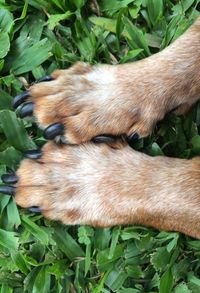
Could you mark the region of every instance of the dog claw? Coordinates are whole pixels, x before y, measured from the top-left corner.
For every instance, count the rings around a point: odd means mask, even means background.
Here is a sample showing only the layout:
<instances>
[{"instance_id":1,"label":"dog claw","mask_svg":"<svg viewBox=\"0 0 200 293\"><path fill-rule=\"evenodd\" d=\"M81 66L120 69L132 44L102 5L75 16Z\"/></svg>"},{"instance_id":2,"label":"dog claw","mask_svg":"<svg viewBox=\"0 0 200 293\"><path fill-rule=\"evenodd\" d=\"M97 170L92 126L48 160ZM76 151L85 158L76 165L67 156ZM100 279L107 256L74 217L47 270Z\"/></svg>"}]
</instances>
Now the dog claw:
<instances>
[{"instance_id":1,"label":"dog claw","mask_svg":"<svg viewBox=\"0 0 200 293\"><path fill-rule=\"evenodd\" d=\"M18 177L16 174L5 174L1 176L2 181L6 184L13 184L17 183L19 178Z\"/></svg>"},{"instance_id":2,"label":"dog claw","mask_svg":"<svg viewBox=\"0 0 200 293\"><path fill-rule=\"evenodd\" d=\"M64 125L60 123L57 123L53 124L47 127L44 131L44 138L48 139L49 140L53 140L56 136L61 135L65 134L64 133Z\"/></svg>"},{"instance_id":3,"label":"dog claw","mask_svg":"<svg viewBox=\"0 0 200 293\"><path fill-rule=\"evenodd\" d=\"M37 159L41 158L42 154L42 152L41 151L36 149L37 150L31 150L24 153L24 157L26 158L33 159Z\"/></svg>"},{"instance_id":4,"label":"dog claw","mask_svg":"<svg viewBox=\"0 0 200 293\"><path fill-rule=\"evenodd\" d=\"M11 186L0 186L0 193L8 195L14 196L15 192L15 187Z\"/></svg>"},{"instance_id":5,"label":"dog claw","mask_svg":"<svg viewBox=\"0 0 200 293\"><path fill-rule=\"evenodd\" d=\"M22 118L29 116L32 116L33 115L34 107L34 103L30 102L25 104L24 104L22 108L21 108L19 113L19 117Z\"/></svg>"},{"instance_id":6,"label":"dog claw","mask_svg":"<svg viewBox=\"0 0 200 293\"><path fill-rule=\"evenodd\" d=\"M41 213L42 211L39 207L35 206L28 208L28 211L35 213Z\"/></svg>"},{"instance_id":7,"label":"dog claw","mask_svg":"<svg viewBox=\"0 0 200 293\"><path fill-rule=\"evenodd\" d=\"M52 81L53 79L53 77L49 76L45 76L37 80L37 83L44 82Z\"/></svg>"},{"instance_id":8,"label":"dog claw","mask_svg":"<svg viewBox=\"0 0 200 293\"><path fill-rule=\"evenodd\" d=\"M29 96L29 91L27 91L23 92L23 93L16 96L14 98L12 102L12 107L15 109L21 104L27 100L27 99L30 95Z\"/></svg>"},{"instance_id":9,"label":"dog claw","mask_svg":"<svg viewBox=\"0 0 200 293\"><path fill-rule=\"evenodd\" d=\"M115 143L117 138L116 136L110 135L100 135L102 136L97 136L92 139L92 142L97 143Z\"/></svg>"},{"instance_id":10,"label":"dog claw","mask_svg":"<svg viewBox=\"0 0 200 293\"><path fill-rule=\"evenodd\" d=\"M139 137L138 133L135 132L133 133L127 137L127 142L129 143L133 143L133 142L138 140L139 138Z\"/></svg>"}]
</instances>

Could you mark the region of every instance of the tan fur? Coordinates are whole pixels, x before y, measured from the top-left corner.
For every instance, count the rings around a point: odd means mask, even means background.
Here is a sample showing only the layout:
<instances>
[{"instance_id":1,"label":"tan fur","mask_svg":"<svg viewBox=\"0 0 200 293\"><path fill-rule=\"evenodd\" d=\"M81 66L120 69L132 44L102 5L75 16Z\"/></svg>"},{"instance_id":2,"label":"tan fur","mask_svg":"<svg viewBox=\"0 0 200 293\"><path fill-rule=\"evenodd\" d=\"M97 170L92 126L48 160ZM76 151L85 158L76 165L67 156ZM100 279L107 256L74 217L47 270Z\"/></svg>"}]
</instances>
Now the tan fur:
<instances>
[{"instance_id":1,"label":"tan fur","mask_svg":"<svg viewBox=\"0 0 200 293\"><path fill-rule=\"evenodd\" d=\"M45 216L51 219L60 220L67 224L88 224L105 227L121 224L141 224L161 229L181 232L200 239L200 158L185 160L160 157L150 157L144 154L138 153L119 141L117 145L96 145L92 143L86 143L80 146L72 145L57 146L53 143L48 143L43 149L43 156L36 161L25 159L22 163L18 171L19 180L16 191L16 202L23 207L40 206ZM200 51L200 17L196 22L184 35L163 51L144 60L129 64L112 66L107 65L93 66L81 63L76 64L68 70L55 71L52 75L56 80L46 83L37 84L31 87L31 98L35 104L35 114L40 125L44 127L55 122L62 122L65 126L65 137L68 142L74 144L86 141L99 134L129 134L135 131L142 136L148 135L152 130L156 122L164 117L165 113L178 106L178 113L183 113L200 98L200 73L199 69Z\"/></svg>"},{"instance_id":2,"label":"tan fur","mask_svg":"<svg viewBox=\"0 0 200 293\"><path fill-rule=\"evenodd\" d=\"M46 83L41 83L33 85L30 89L31 99L35 104L35 115L40 125L45 127L53 123L60 122L65 125L65 138L67 142L74 144L78 144L89 140L93 137L102 134L111 134L116 135L129 134L136 132L142 137L149 135L152 131L157 121L162 119L166 113L179 106L177 113L183 114L194 103L200 98L200 73L199 69L200 51L200 16L192 27L172 44L161 52L143 60L131 63L120 65L105 65L91 66L87 64L78 62L68 70L56 70L52 75L56 80Z\"/></svg>"},{"instance_id":3,"label":"tan fur","mask_svg":"<svg viewBox=\"0 0 200 293\"><path fill-rule=\"evenodd\" d=\"M155 227L159 229L178 231L200 239L200 158L185 160L160 157L151 157L133 150L129 146L115 150L104 144L98 145L91 143L78 146L63 146L59 148L53 143L48 143L43 149L43 157L36 161L25 159L18 171L19 181L17 185L16 202L23 207L38 205L43 211L44 216L56 220L60 220L66 224L86 224L105 227L121 224L141 224Z\"/></svg>"}]
</instances>

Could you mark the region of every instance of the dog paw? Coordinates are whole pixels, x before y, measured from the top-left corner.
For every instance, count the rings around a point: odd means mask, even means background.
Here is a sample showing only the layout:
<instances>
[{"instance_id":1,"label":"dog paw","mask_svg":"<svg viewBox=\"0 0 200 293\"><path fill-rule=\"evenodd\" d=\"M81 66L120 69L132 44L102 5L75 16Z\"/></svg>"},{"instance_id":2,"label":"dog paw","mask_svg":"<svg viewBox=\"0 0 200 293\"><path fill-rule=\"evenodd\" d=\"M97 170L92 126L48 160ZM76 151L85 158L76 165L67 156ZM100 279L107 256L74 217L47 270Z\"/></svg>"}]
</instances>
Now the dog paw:
<instances>
[{"instance_id":1,"label":"dog paw","mask_svg":"<svg viewBox=\"0 0 200 293\"><path fill-rule=\"evenodd\" d=\"M55 143L49 142L40 151L34 150L27 152L16 174L6 174L1 177L5 185L0 187L0 193L9 194L15 198L17 204L35 213L40 212L46 217L53 220L59 220L66 224L82 224L105 227L123 224L142 224L165 230L182 232L192 236L200 238L199 219L199 185L198 181L199 175L195 170L199 170L199 159L188 160L163 157L151 157L133 150L127 145L122 149L114 149L105 144L86 143L81 145L62 145L58 147Z\"/></svg>"},{"instance_id":2,"label":"dog paw","mask_svg":"<svg viewBox=\"0 0 200 293\"><path fill-rule=\"evenodd\" d=\"M45 77L31 87L28 91L15 97L13 103L14 108L27 101L20 110L20 116L23 117L33 115L37 118L38 123L44 130L44 134L47 139L53 139L60 136L63 142L74 144L79 144L101 135L104 137L125 135L129 138L144 137L151 133L156 123L164 117L166 113L178 108L177 113L184 113L188 107L195 103L199 98L199 80L200 80L198 63L199 59L199 17L194 25L185 33L168 47L162 51L145 59L131 63L116 65L107 65L91 66L85 63L77 63L67 70L55 70L50 77Z\"/></svg>"},{"instance_id":3,"label":"dog paw","mask_svg":"<svg viewBox=\"0 0 200 293\"><path fill-rule=\"evenodd\" d=\"M54 142L49 142L43 147L41 151L30 151L25 154L25 157L16 173L17 174L6 174L1 177L5 185L0 187L0 193L9 194L15 197L16 203L23 208L27 208L32 212L40 212L46 217L53 220L59 220L66 224L88 224L102 226L108 226L116 224L126 220L126 210L122 216L115 206L119 199L119 195L122 195L123 191L120 181L121 174L124 163L124 153L122 149L115 150L104 144L100 144L88 143L84 145L77 146L61 145L59 148Z\"/></svg>"},{"instance_id":4,"label":"dog paw","mask_svg":"<svg viewBox=\"0 0 200 293\"><path fill-rule=\"evenodd\" d=\"M100 140L104 142L108 140L104 137L112 137L124 135L131 137L143 137L150 134L162 110L161 107L156 115L154 105L144 99L145 93L141 92L141 85L136 81L135 86L131 85L130 77L127 72L124 75L124 68L121 72L122 65L113 66L105 65L93 66L83 63L77 63L67 70L56 70L51 75L40 80L29 88L29 90L15 97L13 101L13 107L16 108L20 105L23 104L19 112L21 118L34 115L40 127L44 129L44 136L49 140L60 137L62 142L73 144L79 144L92 139L101 136Z\"/></svg>"},{"instance_id":5,"label":"dog paw","mask_svg":"<svg viewBox=\"0 0 200 293\"><path fill-rule=\"evenodd\" d=\"M172 63L176 55L175 45L174 48L165 50L146 59L129 64L115 65L107 65L91 66L87 64L79 62L67 70L55 70L50 77L48 76L31 86L29 90L15 97L13 101L13 107L16 108L20 105L23 104L19 112L21 118L28 116L34 115L40 127L44 128L44 136L48 139L61 139L62 142L70 144L78 144L95 139L100 136L100 140L104 142L108 141L113 138L124 135L131 139L148 136L152 131L156 123L164 117L166 113L178 107L181 112L186 110L187 100L192 105L197 99L196 88L194 87L189 93L187 90L189 81L177 72L181 71L182 62ZM169 61L168 67L166 67L167 58Z\"/></svg>"}]
</instances>

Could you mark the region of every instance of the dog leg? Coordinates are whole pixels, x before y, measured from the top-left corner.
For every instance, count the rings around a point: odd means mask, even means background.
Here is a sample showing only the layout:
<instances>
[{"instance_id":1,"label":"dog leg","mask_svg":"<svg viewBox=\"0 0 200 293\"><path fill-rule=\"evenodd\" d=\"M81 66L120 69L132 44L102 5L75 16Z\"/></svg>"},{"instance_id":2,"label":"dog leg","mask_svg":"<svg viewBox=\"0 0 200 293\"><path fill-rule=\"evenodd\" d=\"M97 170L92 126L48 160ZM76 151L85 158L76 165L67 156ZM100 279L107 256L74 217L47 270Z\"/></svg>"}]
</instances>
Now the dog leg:
<instances>
[{"instance_id":1,"label":"dog leg","mask_svg":"<svg viewBox=\"0 0 200 293\"><path fill-rule=\"evenodd\" d=\"M52 142L44 146L37 159L24 159L21 164L16 176L7 175L2 178L8 186L0 186L0 192L15 194L16 203L25 208L33 207L42 212L45 217L55 220L59 220L66 224L87 224L95 226L106 227L121 224L140 224L171 231L178 231L200 239L200 158L189 160L160 157L151 157L133 150L128 146L115 150L104 144L87 143L79 146L71 146L63 145L59 148Z\"/></svg>"},{"instance_id":2,"label":"dog leg","mask_svg":"<svg viewBox=\"0 0 200 293\"><path fill-rule=\"evenodd\" d=\"M51 77L47 77L40 82L30 87L28 91L14 98L13 105L15 108L26 100L31 101L31 103L25 104L21 110L21 117L23 117L34 114L40 126L45 129L44 133L47 139L53 139L60 134L62 141L71 144L77 144L88 141L97 136L102 135L110 135L114 136L125 135L129 136L137 133L140 138L149 135L152 131L157 121L162 119L166 113L177 107L182 110L187 104L191 105L197 101L200 97L200 73L199 69L200 53L200 16L193 25L179 38L172 44L161 52L142 60L131 63L119 65L103 65L93 66L83 63L78 63L66 70L58 70L52 73Z\"/></svg>"}]
</instances>

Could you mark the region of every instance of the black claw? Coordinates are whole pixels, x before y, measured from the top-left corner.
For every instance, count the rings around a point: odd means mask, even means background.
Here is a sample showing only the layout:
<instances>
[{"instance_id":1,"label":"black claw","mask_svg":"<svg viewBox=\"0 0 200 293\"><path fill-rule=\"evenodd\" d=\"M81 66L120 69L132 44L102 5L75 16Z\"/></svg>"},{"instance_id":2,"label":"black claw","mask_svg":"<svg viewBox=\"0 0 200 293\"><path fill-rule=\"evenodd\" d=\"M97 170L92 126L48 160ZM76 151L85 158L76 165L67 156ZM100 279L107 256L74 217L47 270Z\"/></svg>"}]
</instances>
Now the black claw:
<instances>
[{"instance_id":1,"label":"black claw","mask_svg":"<svg viewBox=\"0 0 200 293\"><path fill-rule=\"evenodd\" d=\"M97 136L92 139L93 142L96 143L115 143L117 138L118 138L117 136L109 135L100 135L102 136Z\"/></svg>"},{"instance_id":2,"label":"black claw","mask_svg":"<svg viewBox=\"0 0 200 293\"><path fill-rule=\"evenodd\" d=\"M17 183L19 178L18 177L16 174L5 174L1 176L2 181L6 184L13 184Z\"/></svg>"},{"instance_id":3,"label":"black claw","mask_svg":"<svg viewBox=\"0 0 200 293\"><path fill-rule=\"evenodd\" d=\"M49 76L45 76L43 77L36 81L38 82L35 83L46 82L54 80L53 77Z\"/></svg>"},{"instance_id":4,"label":"black claw","mask_svg":"<svg viewBox=\"0 0 200 293\"><path fill-rule=\"evenodd\" d=\"M53 140L56 136L61 135L65 134L64 133L64 125L60 123L56 123L54 124L53 124L49 126L45 129L43 134L45 139Z\"/></svg>"},{"instance_id":5,"label":"black claw","mask_svg":"<svg viewBox=\"0 0 200 293\"><path fill-rule=\"evenodd\" d=\"M29 91L27 91L23 92L23 93L16 96L14 98L12 102L12 107L15 109L21 104L26 101L29 96L30 96Z\"/></svg>"},{"instance_id":6,"label":"black claw","mask_svg":"<svg viewBox=\"0 0 200 293\"><path fill-rule=\"evenodd\" d=\"M28 208L28 211L35 213L41 213L42 211L39 207L35 206Z\"/></svg>"},{"instance_id":7,"label":"black claw","mask_svg":"<svg viewBox=\"0 0 200 293\"><path fill-rule=\"evenodd\" d=\"M14 196L15 192L15 187L11 186L0 186L0 193L8 195Z\"/></svg>"},{"instance_id":8,"label":"black claw","mask_svg":"<svg viewBox=\"0 0 200 293\"><path fill-rule=\"evenodd\" d=\"M35 149L37 150L31 150L24 153L24 157L26 158L33 159L37 159L41 158L42 154L42 151Z\"/></svg>"},{"instance_id":9,"label":"black claw","mask_svg":"<svg viewBox=\"0 0 200 293\"><path fill-rule=\"evenodd\" d=\"M133 143L133 142L138 140L139 138L139 137L138 133L135 132L133 133L127 137L127 142L129 143Z\"/></svg>"},{"instance_id":10,"label":"black claw","mask_svg":"<svg viewBox=\"0 0 200 293\"><path fill-rule=\"evenodd\" d=\"M24 104L22 108L20 109L19 113L19 117L22 118L29 116L32 116L33 115L34 107L34 103L30 102L25 104Z\"/></svg>"}]
</instances>

